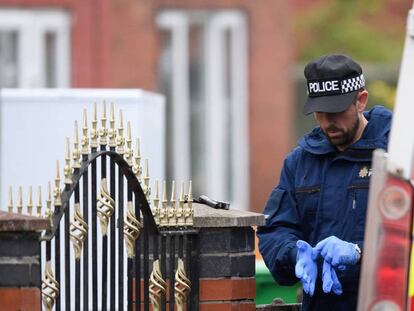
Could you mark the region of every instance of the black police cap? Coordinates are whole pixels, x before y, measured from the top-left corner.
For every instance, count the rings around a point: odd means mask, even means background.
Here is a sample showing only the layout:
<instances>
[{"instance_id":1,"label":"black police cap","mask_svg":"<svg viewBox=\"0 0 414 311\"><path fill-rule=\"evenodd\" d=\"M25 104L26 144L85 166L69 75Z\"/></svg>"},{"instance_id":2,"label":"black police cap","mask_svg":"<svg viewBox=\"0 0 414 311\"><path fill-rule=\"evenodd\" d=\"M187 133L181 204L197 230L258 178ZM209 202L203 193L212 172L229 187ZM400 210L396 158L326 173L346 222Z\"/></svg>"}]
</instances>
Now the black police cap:
<instances>
[{"instance_id":1,"label":"black police cap","mask_svg":"<svg viewBox=\"0 0 414 311\"><path fill-rule=\"evenodd\" d=\"M308 98L304 106L303 112L307 115L314 112L322 112L335 113L345 111L355 100L357 92L365 86L365 80L363 75L361 66L349 57L345 55L325 55L307 64L304 70L304 74L307 81L307 86Z\"/></svg>"}]
</instances>

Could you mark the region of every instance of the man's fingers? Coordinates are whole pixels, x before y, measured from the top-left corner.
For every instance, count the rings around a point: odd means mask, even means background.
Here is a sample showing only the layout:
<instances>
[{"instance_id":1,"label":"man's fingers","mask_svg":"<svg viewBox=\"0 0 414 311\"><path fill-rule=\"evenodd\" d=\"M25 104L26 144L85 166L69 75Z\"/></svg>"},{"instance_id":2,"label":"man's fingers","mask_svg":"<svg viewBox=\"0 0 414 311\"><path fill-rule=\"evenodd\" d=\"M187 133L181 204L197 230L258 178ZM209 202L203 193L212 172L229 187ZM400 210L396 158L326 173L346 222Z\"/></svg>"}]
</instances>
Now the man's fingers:
<instances>
[{"instance_id":1,"label":"man's fingers","mask_svg":"<svg viewBox=\"0 0 414 311\"><path fill-rule=\"evenodd\" d=\"M303 291L307 294L309 294L309 286L307 282L304 281L302 282L303 286Z\"/></svg>"},{"instance_id":2,"label":"man's fingers","mask_svg":"<svg viewBox=\"0 0 414 311\"><path fill-rule=\"evenodd\" d=\"M323 240L318 243L317 244L314 248L314 249L318 254L321 253L321 252L325 247L327 243L327 239L325 239Z\"/></svg>"},{"instance_id":3,"label":"man's fingers","mask_svg":"<svg viewBox=\"0 0 414 311\"><path fill-rule=\"evenodd\" d=\"M333 246L329 246L325 249L327 249L326 253L324 257L324 258L328 263L332 265L332 261L335 256L335 250Z\"/></svg>"},{"instance_id":4,"label":"man's fingers","mask_svg":"<svg viewBox=\"0 0 414 311\"><path fill-rule=\"evenodd\" d=\"M316 260L318 257L319 253L313 248L312 247L312 252L311 256L313 260Z\"/></svg>"},{"instance_id":5,"label":"man's fingers","mask_svg":"<svg viewBox=\"0 0 414 311\"><path fill-rule=\"evenodd\" d=\"M335 267L339 265L339 263L343 262L341 261L339 256L335 255L335 257L334 255L331 261L331 265Z\"/></svg>"},{"instance_id":6,"label":"man's fingers","mask_svg":"<svg viewBox=\"0 0 414 311\"><path fill-rule=\"evenodd\" d=\"M333 283L332 288L333 292L337 295L341 295L343 293L342 286L337 276L336 272L333 267L331 270L331 274Z\"/></svg>"},{"instance_id":7,"label":"man's fingers","mask_svg":"<svg viewBox=\"0 0 414 311\"><path fill-rule=\"evenodd\" d=\"M317 252L315 256L313 249L307 242L299 239L296 243L297 249L297 262L295 266L295 273L297 277L301 279L302 284L304 293L313 296L315 289L315 285L317 274L317 266L313 258L317 255Z\"/></svg>"},{"instance_id":8,"label":"man's fingers","mask_svg":"<svg viewBox=\"0 0 414 311\"><path fill-rule=\"evenodd\" d=\"M309 295L312 296L313 296L315 290L315 286L316 280L311 280L309 284Z\"/></svg>"},{"instance_id":9,"label":"man's fingers","mask_svg":"<svg viewBox=\"0 0 414 311\"><path fill-rule=\"evenodd\" d=\"M331 273L331 268L330 264L326 261L324 259L323 266L322 278L323 284L323 290L325 293L329 293L331 291L333 283Z\"/></svg>"},{"instance_id":10,"label":"man's fingers","mask_svg":"<svg viewBox=\"0 0 414 311\"><path fill-rule=\"evenodd\" d=\"M330 244L324 244L326 245L322 248L320 253L323 258L326 259L327 255L328 256L331 249L332 248ZM330 257L329 264L331 259Z\"/></svg>"},{"instance_id":11,"label":"man's fingers","mask_svg":"<svg viewBox=\"0 0 414 311\"><path fill-rule=\"evenodd\" d=\"M302 279L303 289L305 293L309 294L309 277L307 273L305 272L304 271L304 275Z\"/></svg>"},{"instance_id":12,"label":"man's fingers","mask_svg":"<svg viewBox=\"0 0 414 311\"><path fill-rule=\"evenodd\" d=\"M298 278L302 278L303 276L304 270L304 266L302 262L300 261L299 260L295 266L295 273Z\"/></svg>"},{"instance_id":13,"label":"man's fingers","mask_svg":"<svg viewBox=\"0 0 414 311\"><path fill-rule=\"evenodd\" d=\"M303 240L298 240L296 243L297 248L299 251L303 251L306 250L306 242L302 241Z\"/></svg>"},{"instance_id":14,"label":"man's fingers","mask_svg":"<svg viewBox=\"0 0 414 311\"><path fill-rule=\"evenodd\" d=\"M306 282L308 285L310 282L310 278L309 274L305 271L304 270L304 274L303 278Z\"/></svg>"}]
</instances>

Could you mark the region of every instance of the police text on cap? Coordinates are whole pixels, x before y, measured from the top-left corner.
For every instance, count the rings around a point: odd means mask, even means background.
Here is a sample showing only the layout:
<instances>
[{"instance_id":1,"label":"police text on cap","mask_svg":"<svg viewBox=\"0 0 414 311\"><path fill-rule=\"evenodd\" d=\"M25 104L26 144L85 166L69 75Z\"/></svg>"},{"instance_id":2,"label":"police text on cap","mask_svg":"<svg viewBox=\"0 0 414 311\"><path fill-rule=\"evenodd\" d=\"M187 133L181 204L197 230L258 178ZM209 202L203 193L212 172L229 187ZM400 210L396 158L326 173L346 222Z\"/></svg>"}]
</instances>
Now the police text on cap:
<instances>
[{"instance_id":1,"label":"police text on cap","mask_svg":"<svg viewBox=\"0 0 414 311\"><path fill-rule=\"evenodd\" d=\"M365 86L365 80L363 74L361 75L343 80L337 79L332 80L328 79L324 80L315 80L307 82L307 87L308 95L311 97L323 96L336 95L348 93L358 90Z\"/></svg>"}]
</instances>

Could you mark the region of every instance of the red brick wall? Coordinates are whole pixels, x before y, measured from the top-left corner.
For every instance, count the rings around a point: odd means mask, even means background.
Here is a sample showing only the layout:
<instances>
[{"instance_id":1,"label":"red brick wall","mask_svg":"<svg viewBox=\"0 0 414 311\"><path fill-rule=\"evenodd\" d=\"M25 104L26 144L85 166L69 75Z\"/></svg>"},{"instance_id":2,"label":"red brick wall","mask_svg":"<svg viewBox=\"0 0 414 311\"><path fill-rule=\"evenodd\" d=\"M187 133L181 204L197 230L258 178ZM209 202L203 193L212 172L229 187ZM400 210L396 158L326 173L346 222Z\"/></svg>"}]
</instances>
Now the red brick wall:
<instances>
[{"instance_id":1,"label":"red brick wall","mask_svg":"<svg viewBox=\"0 0 414 311\"><path fill-rule=\"evenodd\" d=\"M250 23L250 75L249 79L250 85L250 151L251 197L250 202L252 211L261 211L272 188L279 179L279 173L284 157L291 147L294 127L292 125L293 113L292 82L291 75L292 55L289 31L289 22L290 14L288 1L256 1L249 4L256 3L260 4L251 8Z\"/></svg>"},{"instance_id":2,"label":"red brick wall","mask_svg":"<svg viewBox=\"0 0 414 311\"><path fill-rule=\"evenodd\" d=\"M12 310L27 311L34 311L41 310L40 289L35 287L5 287L0 289L0 311L8 311Z\"/></svg>"},{"instance_id":3,"label":"red brick wall","mask_svg":"<svg viewBox=\"0 0 414 311\"><path fill-rule=\"evenodd\" d=\"M221 278L204 278L200 279L199 304L199 311L230 311L235 310L252 311L256 310L256 306L254 300L256 293L256 282L254 277L245 278L235 277L225 277ZM169 307L170 288L169 287L170 282L167 278L167 285L165 294L167 307L167 311ZM135 288L135 282L134 280L132 292L133 294L132 300L136 305ZM141 301L144 296L144 283L142 279L140 288L141 290ZM140 306L140 310L144 310L144 304L141 302ZM149 309L153 310L152 305Z\"/></svg>"},{"instance_id":4,"label":"red brick wall","mask_svg":"<svg viewBox=\"0 0 414 311\"><path fill-rule=\"evenodd\" d=\"M156 28L155 19L154 4L158 1L146 1L124 0L124 1L111 1L111 22L110 65L110 73L112 81L112 87L143 88L149 90L156 90L157 80L157 70L158 66L157 62L159 51L157 40L158 34Z\"/></svg>"}]
</instances>

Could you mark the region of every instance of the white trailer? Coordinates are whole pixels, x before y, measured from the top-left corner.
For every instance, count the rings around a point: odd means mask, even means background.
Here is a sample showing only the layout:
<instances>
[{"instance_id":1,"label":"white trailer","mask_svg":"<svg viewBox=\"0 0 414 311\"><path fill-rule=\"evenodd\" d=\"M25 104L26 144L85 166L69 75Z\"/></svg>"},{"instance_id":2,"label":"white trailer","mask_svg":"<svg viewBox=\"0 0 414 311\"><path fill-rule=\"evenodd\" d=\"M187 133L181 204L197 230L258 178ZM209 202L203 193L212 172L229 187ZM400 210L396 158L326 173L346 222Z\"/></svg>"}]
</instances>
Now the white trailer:
<instances>
[{"instance_id":1,"label":"white trailer","mask_svg":"<svg viewBox=\"0 0 414 311\"><path fill-rule=\"evenodd\" d=\"M124 129L131 120L132 137L140 137L142 159L149 159L151 180L163 180L165 176L165 125L166 119L165 100L164 96L138 89L0 89L0 209L6 209L9 186L12 186L15 200L18 186L22 186L25 200L30 185L36 189L40 184L44 190L48 181L53 181L56 174L56 160L60 160L61 169L64 164L66 137L70 138L72 148L74 129L74 120L78 120L79 134L81 138L82 116L83 109L87 108L89 129L92 118L93 104L97 101L99 127L102 110L102 101L106 99L107 118L109 114L109 104L113 101L117 120L119 109L123 110ZM135 140L132 146L135 150Z\"/></svg>"}]
</instances>

